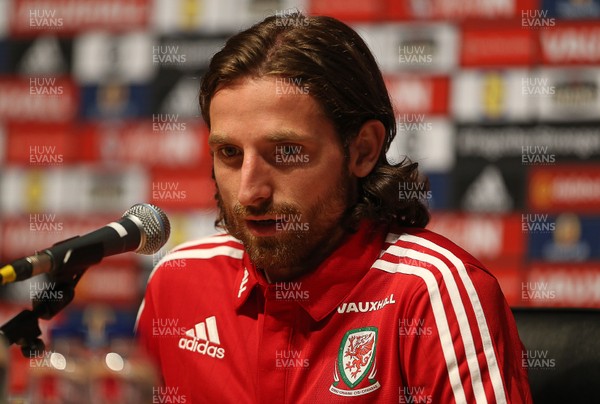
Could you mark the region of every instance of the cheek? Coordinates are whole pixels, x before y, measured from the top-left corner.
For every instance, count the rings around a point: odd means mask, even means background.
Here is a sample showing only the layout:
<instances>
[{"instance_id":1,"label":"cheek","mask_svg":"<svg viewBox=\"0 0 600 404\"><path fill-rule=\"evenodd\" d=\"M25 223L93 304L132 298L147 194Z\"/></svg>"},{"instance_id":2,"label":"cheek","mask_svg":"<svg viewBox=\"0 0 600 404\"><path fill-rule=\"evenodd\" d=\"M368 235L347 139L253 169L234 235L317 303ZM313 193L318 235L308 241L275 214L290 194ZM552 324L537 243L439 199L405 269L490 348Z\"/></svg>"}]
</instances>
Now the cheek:
<instances>
[{"instance_id":1,"label":"cheek","mask_svg":"<svg viewBox=\"0 0 600 404\"><path fill-rule=\"evenodd\" d=\"M216 185L221 198L225 202L230 202L237 193L237 181L234 175L222 171L215 167L214 172Z\"/></svg>"}]
</instances>

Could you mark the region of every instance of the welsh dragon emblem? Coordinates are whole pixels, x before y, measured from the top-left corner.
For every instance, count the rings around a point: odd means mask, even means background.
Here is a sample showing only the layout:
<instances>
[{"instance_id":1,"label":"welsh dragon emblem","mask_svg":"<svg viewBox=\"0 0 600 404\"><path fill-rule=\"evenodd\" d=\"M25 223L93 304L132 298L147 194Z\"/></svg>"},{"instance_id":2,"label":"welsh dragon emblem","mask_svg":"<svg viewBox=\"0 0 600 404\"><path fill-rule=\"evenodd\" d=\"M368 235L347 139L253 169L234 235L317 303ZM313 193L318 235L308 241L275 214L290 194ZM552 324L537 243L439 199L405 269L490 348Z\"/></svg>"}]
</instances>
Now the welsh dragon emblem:
<instances>
[{"instance_id":1,"label":"welsh dragon emblem","mask_svg":"<svg viewBox=\"0 0 600 404\"><path fill-rule=\"evenodd\" d=\"M379 388L380 384L376 381L375 377L377 372L376 368L375 359L378 331L377 327L364 327L347 331L342 340L338 352L338 358L335 364L334 377L334 381L330 389L331 392L343 396L353 396L366 394Z\"/></svg>"},{"instance_id":2,"label":"welsh dragon emblem","mask_svg":"<svg viewBox=\"0 0 600 404\"><path fill-rule=\"evenodd\" d=\"M367 333L369 334L353 335L348 338L349 345L344 354L345 357L350 357L350 361L345 363L345 368L350 372L352 377L356 378L364 366L368 365L372 356L375 342L375 333Z\"/></svg>"}]
</instances>

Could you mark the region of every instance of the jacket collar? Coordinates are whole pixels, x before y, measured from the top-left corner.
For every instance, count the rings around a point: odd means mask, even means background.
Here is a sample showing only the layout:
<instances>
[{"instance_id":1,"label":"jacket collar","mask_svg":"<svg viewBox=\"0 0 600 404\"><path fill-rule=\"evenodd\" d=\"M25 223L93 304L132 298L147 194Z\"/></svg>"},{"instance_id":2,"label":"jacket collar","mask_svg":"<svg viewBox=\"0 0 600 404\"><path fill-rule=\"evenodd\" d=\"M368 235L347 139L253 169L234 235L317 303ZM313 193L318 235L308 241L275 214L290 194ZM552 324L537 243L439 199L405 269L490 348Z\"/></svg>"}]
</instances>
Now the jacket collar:
<instances>
[{"instance_id":1,"label":"jacket collar","mask_svg":"<svg viewBox=\"0 0 600 404\"><path fill-rule=\"evenodd\" d=\"M382 251L387 231L385 226L376 226L372 222L362 221L357 232L350 234L346 234L337 249L312 272L293 281L268 284L261 271L254 267L246 251L241 262L243 267L236 283L237 287L235 291L236 309L241 308L248 300L253 289L257 287L267 300L295 301L316 321L322 320L340 305L371 267Z\"/></svg>"}]
</instances>

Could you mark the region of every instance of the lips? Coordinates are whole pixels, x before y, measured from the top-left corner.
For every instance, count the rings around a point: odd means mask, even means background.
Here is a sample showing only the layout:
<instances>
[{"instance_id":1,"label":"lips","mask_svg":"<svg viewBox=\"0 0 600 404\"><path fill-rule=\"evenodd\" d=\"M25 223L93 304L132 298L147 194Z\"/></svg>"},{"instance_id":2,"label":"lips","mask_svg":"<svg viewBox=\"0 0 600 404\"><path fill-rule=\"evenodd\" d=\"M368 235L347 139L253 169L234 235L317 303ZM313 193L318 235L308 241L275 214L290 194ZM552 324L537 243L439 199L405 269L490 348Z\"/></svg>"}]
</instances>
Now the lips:
<instances>
[{"instance_id":1,"label":"lips","mask_svg":"<svg viewBox=\"0 0 600 404\"><path fill-rule=\"evenodd\" d=\"M253 235L258 236L274 236L277 232L277 226L278 220L271 218L250 218L245 220L246 225L248 229Z\"/></svg>"}]
</instances>

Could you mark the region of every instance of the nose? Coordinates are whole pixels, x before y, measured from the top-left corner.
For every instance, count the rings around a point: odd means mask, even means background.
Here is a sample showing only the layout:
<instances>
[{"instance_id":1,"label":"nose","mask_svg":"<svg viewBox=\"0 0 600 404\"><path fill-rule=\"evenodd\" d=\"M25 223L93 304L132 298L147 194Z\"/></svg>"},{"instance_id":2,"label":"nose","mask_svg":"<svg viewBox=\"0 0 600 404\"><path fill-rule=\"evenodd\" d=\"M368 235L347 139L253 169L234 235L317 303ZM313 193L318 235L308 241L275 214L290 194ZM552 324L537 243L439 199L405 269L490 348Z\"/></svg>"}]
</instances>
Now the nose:
<instances>
[{"instance_id":1,"label":"nose","mask_svg":"<svg viewBox=\"0 0 600 404\"><path fill-rule=\"evenodd\" d=\"M272 189L269 166L267 162L259 155L245 153L241 169L241 176L238 194L238 201L243 206L258 206L262 205L272 197Z\"/></svg>"}]
</instances>

